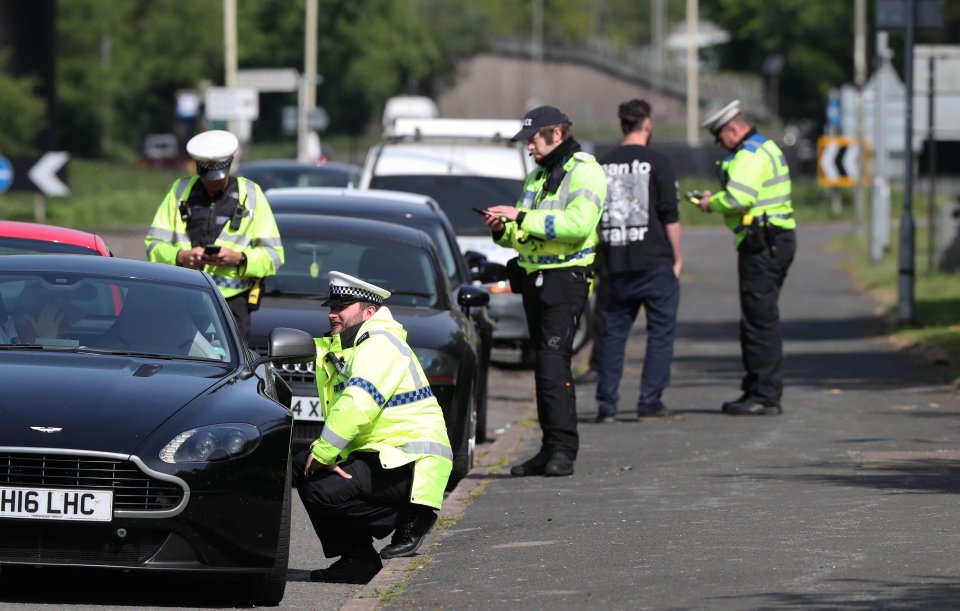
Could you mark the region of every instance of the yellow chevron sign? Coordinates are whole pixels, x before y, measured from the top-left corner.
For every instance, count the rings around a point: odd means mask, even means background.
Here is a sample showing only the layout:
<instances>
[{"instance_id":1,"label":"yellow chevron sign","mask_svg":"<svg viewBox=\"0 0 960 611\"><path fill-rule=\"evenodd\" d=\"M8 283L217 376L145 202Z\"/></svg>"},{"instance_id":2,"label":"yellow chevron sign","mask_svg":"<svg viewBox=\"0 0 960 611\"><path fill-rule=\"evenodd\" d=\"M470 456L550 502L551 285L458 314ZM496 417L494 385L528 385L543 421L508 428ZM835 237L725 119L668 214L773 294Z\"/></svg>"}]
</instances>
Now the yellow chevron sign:
<instances>
[{"instance_id":1,"label":"yellow chevron sign","mask_svg":"<svg viewBox=\"0 0 960 611\"><path fill-rule=\"evenodd\" d=\"M817 150L817 181L820 186L829 187L855 187L859 179L861 150L856 138L841 136L822 136L818 139ZM869 180L866 176L862 178L864 184L868 184ZM869 152L865 162L869 162Z\"/></svg>"}]
</instances>

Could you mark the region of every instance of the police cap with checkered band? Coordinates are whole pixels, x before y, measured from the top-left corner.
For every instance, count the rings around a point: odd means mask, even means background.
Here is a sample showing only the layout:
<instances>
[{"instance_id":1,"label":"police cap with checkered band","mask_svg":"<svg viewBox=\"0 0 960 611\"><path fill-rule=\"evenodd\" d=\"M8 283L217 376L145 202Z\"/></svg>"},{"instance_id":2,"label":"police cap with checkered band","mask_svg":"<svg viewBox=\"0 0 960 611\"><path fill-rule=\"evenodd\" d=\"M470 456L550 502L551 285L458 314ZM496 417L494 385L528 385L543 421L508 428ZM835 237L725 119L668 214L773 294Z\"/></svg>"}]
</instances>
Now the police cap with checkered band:
<instances>
[{"instance_id":1,"label":"police cap with checkered band","mask_svg":"<svg viewBox=\"0 0 960 611\"><path fill-rule=\"evenodd\" d=\"M228 131L220 130L209 130L196 135L189 140L186 146L187 152L195 161L197 173L203 180L212 181L220 181L227 177L234 156L239 146L238 138Z\"/></svg>"},{"instance_id":2,"label":"police cap with checkered band","mask_svg":"<svg viewBox=\"0 0 960 611\"><path fill-rule=\"evenodd\" d=\"M358 301L370 302L380 305L391 296L391 292L382 288L344 273L331 270L328 274L329 284L329 296L321 305L327 307L348 305Z\"/></svg>"}]
</instances>

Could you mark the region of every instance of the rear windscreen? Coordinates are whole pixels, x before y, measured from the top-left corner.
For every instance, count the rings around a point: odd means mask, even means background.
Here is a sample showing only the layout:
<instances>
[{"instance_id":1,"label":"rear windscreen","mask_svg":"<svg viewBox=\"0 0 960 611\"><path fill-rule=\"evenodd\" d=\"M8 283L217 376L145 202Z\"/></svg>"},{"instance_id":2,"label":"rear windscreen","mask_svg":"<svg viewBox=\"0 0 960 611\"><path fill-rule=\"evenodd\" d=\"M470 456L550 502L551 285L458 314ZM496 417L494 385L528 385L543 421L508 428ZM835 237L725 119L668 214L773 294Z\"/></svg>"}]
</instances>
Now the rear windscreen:
<instances>
[{"instance_id":1,"label":"rear windscreen","mask_svg":"<svg viewBox=\"0 0 960 611\"><path fill-rule=\"evenodd\" d=\"M486 208L497 205L515 205L522 196L523 180L472 176L402 175L373 176L370 188L394 190L424 194L436 200L450 220L458 236L488 235L489 231L480 216L472 208Z\"/></svg>"}]
</instances>

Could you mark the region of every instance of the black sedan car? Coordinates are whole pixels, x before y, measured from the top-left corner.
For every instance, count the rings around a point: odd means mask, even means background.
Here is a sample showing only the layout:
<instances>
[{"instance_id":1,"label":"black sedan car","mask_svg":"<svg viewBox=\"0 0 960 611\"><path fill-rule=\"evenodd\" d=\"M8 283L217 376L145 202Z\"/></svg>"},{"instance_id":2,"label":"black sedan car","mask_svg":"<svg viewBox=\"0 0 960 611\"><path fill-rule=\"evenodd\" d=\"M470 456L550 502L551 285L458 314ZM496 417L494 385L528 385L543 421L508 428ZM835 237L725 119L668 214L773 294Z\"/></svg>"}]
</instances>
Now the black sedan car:
<instances>
[{"instance_id":1,"label":"black sedan car","mask_svg":"<svg viewBox=\"0 0 960 611\"><path fill-rule=\"evenodd\" d=\"M272 366L314 360L316 347L310 335L294 329L276 329L266 341L265 357L244 348L228 307L210 277L199 271L124 259L78 255L13 255L0 258L0 382L5 390L0 415L0 565L62 566L232 575L253 604L277 605L284 595L290 540L290 448L293 422L289 389Z\"/></svg>"},{"instance_id":2,"label":"black sedan car","mask_svg":"<svg viewBox=\"0 0 960 611\"><path fill-rule=\"evenodd\" d=\"M471 286L474 281L488 282L506 275L502 265L489 263L480 254L469 262L460 252L452 225L446 215L432 198L423 195L394 191L327 188L306 188L302 189L271 189L267 195L274 213L320 214L374 219L417 228L427 233L433 240L449 279L455 302L463 287ZM466 312L474 324L480 339L480 378L477 388L477 442L487 441L487 390L488 371L494 336L494 324L487 305L466 308Z\"/></svg>"},{"instance_id":3,"label":"black sedan car","mask_svg":"<svg viewBox=\"0 0 960 611\"><path fill-rule=\"evenodd\" d=\"M454 455L452 486L471 469L474 457L476 434L476 399L481 370L480 345L476 330L461 308L482 307L490 297L482 288L463 286L455 302L432 239L420 230L375 220L317 215L275 214L285 250L285 261L278 274L265 280L259 309L251 315L251 346L262 349L272 328L291 326L305 330L318 337L329 332L328 309L320 305L328 294L328 271L338 271L363 279L393 292L385 304L407 331L407 340L418 357L442 409ZM323 425L314 372L314 364L284 366L281 371L294 393L292 408L296 416L294 444L302 448L318 437Z\"/></svg>"},{"instance_id":4,"label":"black sedan car","mask_svg":"<svg viewBox=\"0 0 960 611\"><path fill-rule=\"evenodd\" d=\"M331 161L320 164L299 162L295 160L278 159L274 160L257 161L245 163L238 168L236 175L245 177L259 184L263 190L284 187L352 187L356 185L359 178L360 167L353 164Z\"/></svg>"}]
</instances>

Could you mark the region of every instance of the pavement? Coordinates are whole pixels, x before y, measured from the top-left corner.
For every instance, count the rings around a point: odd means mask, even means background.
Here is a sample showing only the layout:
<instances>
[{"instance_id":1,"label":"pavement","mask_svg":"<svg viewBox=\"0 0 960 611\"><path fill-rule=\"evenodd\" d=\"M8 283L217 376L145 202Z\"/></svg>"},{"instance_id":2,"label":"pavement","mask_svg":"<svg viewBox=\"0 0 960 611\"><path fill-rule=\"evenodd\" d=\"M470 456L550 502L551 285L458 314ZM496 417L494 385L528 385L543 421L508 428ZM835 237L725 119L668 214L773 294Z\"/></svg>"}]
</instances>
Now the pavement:
<instances>
[{"instance_id":1,"label":"pavement","mask_svg":"<svg viewBox=\"0 0 960 611\"><path fill-rule=\"evenodd\" d=\"M960 502L960 400L948 380L955 372L894 348L876 302L856 290L841 268L842 256L831 244L844 227L800 227L798 254L781 296L786 382L782 416L733 417L720 414L721 402L738 396L740 375L736 262L730 234L720 229L684 228L685 261L672 383L664 397L673 417L637 420L634 410L643 358L644 337L642 313L629 340L618 423L594 424L593 384L578 387L581 445L574 476L562 478L511 478L508 466L535 453L540 444L530 385L512 388L513 397L491 388L493 400L515 402L522 422L501 434L477 467L447 499L440 522L417 557L389 560L380 574L340 609L551 609L753 609L816 608L924 609L960 607ZM576 364L582 369L587 354L581 353Z\"/></svg>"}]
</instances>

